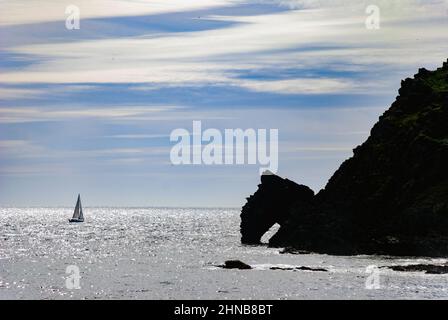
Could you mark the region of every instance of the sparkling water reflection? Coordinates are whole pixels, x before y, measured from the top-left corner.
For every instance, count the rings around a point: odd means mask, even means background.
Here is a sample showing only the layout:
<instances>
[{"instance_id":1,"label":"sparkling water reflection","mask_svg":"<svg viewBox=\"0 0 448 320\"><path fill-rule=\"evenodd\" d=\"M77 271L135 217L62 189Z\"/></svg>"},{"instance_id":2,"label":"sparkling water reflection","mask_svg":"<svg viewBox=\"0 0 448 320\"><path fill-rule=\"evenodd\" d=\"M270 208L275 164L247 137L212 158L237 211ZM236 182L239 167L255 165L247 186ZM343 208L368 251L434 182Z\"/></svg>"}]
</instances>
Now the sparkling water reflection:
<instances>
[{"instance_id":1,"label":"sparkling water reflection","mask_svg":"<svg viewBox=\"0 0 448 320\"><path fill-rule=\"evenodd\" d=\"M85 223L68 224L73 208L1 208L0 213L0 298L63 299L118 299L122 298L151 299L244 299L313 299L342 298L347 299L370 298L448 298L448 277L444 275L425 275L421 273L403 273L381 268L381 289L369 290L365 287L367 265L380 266L413 263L445 263L446 259L423 259L368 256L340 257L313 254L307 255L280 254L278 249L263 247L243 246L239 244L239 210L230 209L114 208L85 208ZM71 265L79 267L81 289L66 289L66 268ZM215 266L229 259L239 259L254 266L254 270L223 270ZM284 267L304 266L327 268L329 272L270 270L271 266Z\"/></svg>"}]
</instances>

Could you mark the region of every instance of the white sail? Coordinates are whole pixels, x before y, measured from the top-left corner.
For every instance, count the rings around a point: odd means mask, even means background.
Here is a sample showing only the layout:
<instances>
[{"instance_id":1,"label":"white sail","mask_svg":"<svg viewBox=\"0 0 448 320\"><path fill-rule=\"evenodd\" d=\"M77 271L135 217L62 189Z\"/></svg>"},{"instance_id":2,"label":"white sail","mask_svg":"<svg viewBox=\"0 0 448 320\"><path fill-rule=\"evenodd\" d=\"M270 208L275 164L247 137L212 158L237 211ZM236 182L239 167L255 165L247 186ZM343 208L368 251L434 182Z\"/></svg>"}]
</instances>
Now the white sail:
<instances>
[{"instance_id":1,"label":"white sail","mask_svg":"<svg viewBox=\"0 0 448 320\"><path fill-rule=\"evenodd\" d=\"M80 196L79 198L79 215L78 219L83 220L83 212L81 202Z\"/></svg>"},{"instance_id":2,"label":"white sail","mask_svg":"<svg viewBox=\"0 0 448 320\"><path fill-rule=\"evenodd\" d=\"M73 215L72 219L79 219L80 215L80 195L78 195L77 203L76 204Z\"/></svg>"}]
</instances>

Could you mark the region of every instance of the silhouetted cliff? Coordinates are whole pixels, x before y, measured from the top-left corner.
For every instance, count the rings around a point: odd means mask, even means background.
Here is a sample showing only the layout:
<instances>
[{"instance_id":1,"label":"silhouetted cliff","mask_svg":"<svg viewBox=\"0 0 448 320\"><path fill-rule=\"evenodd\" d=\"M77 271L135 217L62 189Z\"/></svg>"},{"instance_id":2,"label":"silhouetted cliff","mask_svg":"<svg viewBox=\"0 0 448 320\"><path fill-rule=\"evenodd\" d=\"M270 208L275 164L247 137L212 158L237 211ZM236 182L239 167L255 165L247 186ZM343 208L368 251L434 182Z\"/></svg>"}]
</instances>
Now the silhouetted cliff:
<instances>
[{"instance_id":1,"label":"silhouetted cliff","mask_svg":"<svg viewBox=\"0 0 448 320\"><path fill-rule=\"evenodd\" d=\"M241 216L242 243L257 243L265 232L275 223L282 225L279 230L269 241L270 246L291 246L298 249L335 254L348 254L369 253L407 255L448 255L448 60L442 67L432 72L422 68L413 78L404 80L396 100L374 126L366 142L354 149L353 157L345 161L330 179L325 188L315 195L305 186L300 186L288 180L275 176L264 176L257 192L251 197L243 208Z\"/></svg>"}]
</instances>

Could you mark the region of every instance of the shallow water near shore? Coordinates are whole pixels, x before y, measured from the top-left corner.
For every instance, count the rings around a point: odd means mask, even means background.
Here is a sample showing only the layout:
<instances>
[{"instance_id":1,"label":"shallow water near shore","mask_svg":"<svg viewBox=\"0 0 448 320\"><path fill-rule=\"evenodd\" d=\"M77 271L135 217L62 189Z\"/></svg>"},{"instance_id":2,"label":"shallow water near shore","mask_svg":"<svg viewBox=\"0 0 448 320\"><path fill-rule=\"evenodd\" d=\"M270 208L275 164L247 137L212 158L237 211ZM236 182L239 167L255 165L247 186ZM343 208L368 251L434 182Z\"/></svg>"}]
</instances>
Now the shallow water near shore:
<instances>
[{"instance_id":1,"label":"shallow water near shore","mask_svg":"<svg viewBox=\"0 0 448 320\"><path fill-rule=\"evenodd\" d=\"M239 209L110 208L85 208L85 223L68 224L73 208L0 208L0 299L419 299L448 299L448 275L432 275L419 272L398 272L381 267L385 266L424 263L439 264L446 263L447 259L371 256L344 257L315 254L302 255L280 254L280 250L263 246L242 246L239 241ZM238 259L252 266L253 270L228 270L215 267L230 259ZM372 274L365 269L371 264L379 268L379 289L366 289L366 282ZM67 289L67 279L72 273L66 273L68 266L75 266L80 272L79 289ZM300 266L327 269L329 272L298 270L270 270L271 267L291 268Z\"/></svg>"}]
</instances>

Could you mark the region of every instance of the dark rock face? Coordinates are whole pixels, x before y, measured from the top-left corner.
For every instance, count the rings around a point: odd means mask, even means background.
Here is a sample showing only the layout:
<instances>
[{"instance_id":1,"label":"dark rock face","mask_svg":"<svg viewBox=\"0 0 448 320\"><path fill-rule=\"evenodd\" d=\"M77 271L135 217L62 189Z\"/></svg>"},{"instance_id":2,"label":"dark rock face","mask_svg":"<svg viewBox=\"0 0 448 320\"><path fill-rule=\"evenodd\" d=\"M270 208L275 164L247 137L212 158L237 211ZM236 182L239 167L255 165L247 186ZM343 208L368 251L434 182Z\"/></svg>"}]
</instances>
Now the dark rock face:
<instances>
[{"instance_id":1,"label":"dark rock face","mask_svg":"<svg viewBox=\"0 0 448 320\"><path fill-rule=\"evenodd\" d=\"M286 221L288 209L292 203L298 199L302 199L303 201L310 202L314 196L314 192L308 187L299 185L289 180L278 177L278 176L267 173L261 176L261 183L256 193L248 198L246 203L242 210L241 217L241 225L242 243L247 244L259 244L262 236L276 223L281 225Z\"/></svg>"},{"instance_id":2,"label":"dark rock face","mask_svg":"<svg viewBox=\"0 0 448 320\"><path fill-rule=\"evenodd\" d=\"M349 254L370 253L404 255L422 255L433 256L448 255L448 61L442 67L432 72L421 68L413 79L404 80L396 100L388 111L382 115L365 143L355 148L353 157L345 161L331 178L324 189L314 197L307 187L297 185L288 180L273 176L263 179L259 189L243 208L241 227L243 243L256 243L275 221L281 225L280 229L270 240L270 246L287 246L302 250L335 254Z\"/></svg>"}]
</instances>

